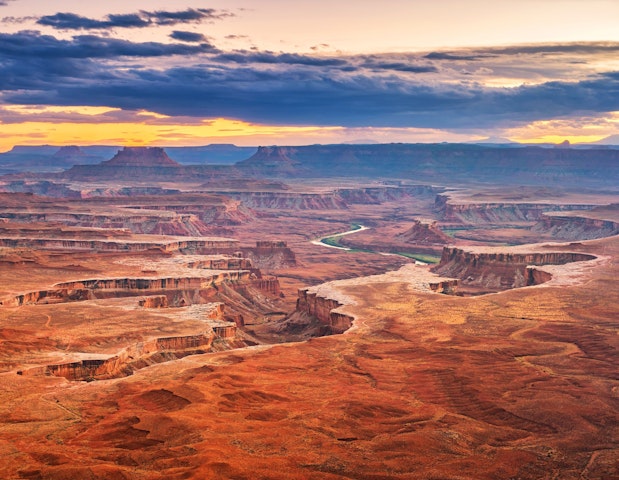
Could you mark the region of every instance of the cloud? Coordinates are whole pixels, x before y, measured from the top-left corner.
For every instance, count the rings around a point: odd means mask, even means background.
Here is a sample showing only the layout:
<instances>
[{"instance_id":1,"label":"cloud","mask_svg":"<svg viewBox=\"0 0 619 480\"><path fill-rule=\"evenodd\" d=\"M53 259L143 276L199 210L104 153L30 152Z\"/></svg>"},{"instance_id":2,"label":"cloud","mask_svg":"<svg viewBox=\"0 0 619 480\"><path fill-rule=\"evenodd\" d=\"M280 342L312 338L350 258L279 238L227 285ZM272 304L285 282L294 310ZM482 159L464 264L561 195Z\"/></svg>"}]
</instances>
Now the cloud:
<instances>
[{"instance_id":1,"label":"cloud","mask_svg":"<svg viewBox=\"0 0 619 480\"><path fill-rule=\"evenodd\" d=\"M484 128L568 115L574 112L597 112L619 110L619 80L611 75L580 82L551 82L535 86L524 86L514 89L486 87L462 83L454 85L411 83L395 78L378 78L358 73L335 79L321 72L310 74L301 67L287 69L284 77L279 70L261 71L249 68L234 68L179 67L160 71L137 70L125 73L126 77L73 85L61 84L55 88L28 92L20 91L4 98L15 103L90 105L101 104L130 110L147 109L172 116L221 117L242 119L258 123L393 127L457 128Z\"/></svg>"},{"instance_id":2,"label":"cloud","mask_svg":"<svg viewBox=\"0 0 619 480\"><path fill-rule=\"evenodd\" d=\"M403 62L391 61L393 62L385 61L381 61L369 60L362 64L364 67L379 70L393 70L401 72L416 73L423 73L438 72L437 66L432 65Z\"/></svg>"},{"instance_id":3,"label":"cloud","mask_svg":"<svg viewBox=\"0 0 619 480\"><path fill-rule=\"evenodd\" d=\"M58 13L41 17L37 20L37 24L54 28L60 30L84 30L118 28L143 28L152 26L186 24L217 20L234 15L228 12L202 8L196 9L190 8L182 11L148 11L142 10L136 13L128 14L109 14L102 20L94 19L71 13Z\"/></svg>"},{"instance_id":4,"label":"cloud","mask_svg":"<svg viewBox=\"0 0 619 480\"><path fill-rule=\"evenodd\" d=\"M141 11L140 13L154 21L160 25L173 25L181 23L199 23L205 21L217 20L235 15L226 11L219 11L215 9L207 8L201 8L195 9L189 8L188 10L172 12L168 11L154 11L156 12Z\"/></svg>"},{"instance_id":5,"label":"cloud","mask_svg":"<svg viewBox=\"0 0 619 480\"><path fill-rule=\"evenodd\" d=\"M194 55L202 53L217 51L212 45L205 43L198 45L174 44L166 44L155 42L148 42L138 43L120 39L90 35L75 36L70 40L61 40L49 35L43 35L35 31L22 31L14 34L0 33L0 59L11 59L26 58L37 59L44 63L46 59L73 58L91 59L100 58L139 57L159 57L173 55ZM75 72L77 76L80 72Z\"/></svg>"},{"instance_id":6,"label":"cloud","mask_svg":"<svg viewBox=\"0 0 619 480\"><path fill-rule=\"evenodd\" d=\"M487 58L487 55L471 55L461 54L446 52L430 52L423 57L430 60L445 60L468 61L473 61L485 58Z\"/></svg>"},{"instance_id":7,"label":"cloud","mask_svg":"<svg viewBox=\"0 0 619 480\"><path fill-rule=\"evenodd\" d=\"M187 31L175 31L170 34L170 38L181 41L194 43L207 42L207 37L200 33L191 32Z\"/></svg>"},{"instance_id":8,"label":"cloud","mask_svg":"<svg viewBox=\"0 0 619 480\"><path fill-rule=\"evenodd\" d=\"M441 55L411 52L368 55L324 55L242 50L223 52L210 45L199 33L177 30L170 36L185 43L137 42L93 35L79 35L67 40L31 31L0 35L0 87L3 103L26 105L105 106L130 111L149 111L176 117L201 119L223 117L265 124L364 127L430 128L464 130L514 126L545 119L595 115L619 110L619 73L598 71L605 58L614 58L619 43L519 46L447 52ZM461 62L474 62L469 69Z\"/></svg>"},{"instance_id":9,"label":"cloud","mask_svg":"<svg viewBox=\"0 0 619 480\"><path fill-rule=\"evenodd\" d=\"M232 62L240 64L262 63L263 64L291 64L328 67L329 66L342 66L347 64L347 60L339 58L317 57L293 53L276 53L269 51L255 52L251 52L244 50L241 50L230 53L221 53L213 59L222 62Z\"/></svg>"}]
</instances>

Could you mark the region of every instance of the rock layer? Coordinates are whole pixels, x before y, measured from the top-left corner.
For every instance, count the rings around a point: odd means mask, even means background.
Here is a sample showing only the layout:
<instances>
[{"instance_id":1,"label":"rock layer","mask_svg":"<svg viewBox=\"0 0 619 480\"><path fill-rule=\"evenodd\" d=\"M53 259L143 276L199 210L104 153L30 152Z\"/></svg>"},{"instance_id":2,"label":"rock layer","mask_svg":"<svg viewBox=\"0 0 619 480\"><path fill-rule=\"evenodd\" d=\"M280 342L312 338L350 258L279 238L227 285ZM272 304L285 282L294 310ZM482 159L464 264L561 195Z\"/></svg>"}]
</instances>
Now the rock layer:
<instances>
[{"instance_id":1,"label":"rock layer","mask_svg":"<svg viewBox=\"0 0 619 480\"><path fill-rule=\"evenodd\" d=\"M614 221L575 216L545 215L532 227L532 231L540 233L550 234L553 238L570 241L577 240L585 240L602 238L619 234L619 223Z\"/></svg>"},{"instance_id":2,"label":"rock layer","mask_svg":"<svg viewBox=\"0 0 619 480\"><path fill-rule=\"evenodd\" d=\"M354 317L334 311L343 305L339 301L320 295L307 289L300 289L297 303L296 310L315 318L324 326L323 333L325 335L342 333L351 327L354 319Z\"/></svg>"},{"instance_id":3,"label":"rock layer","mask_svg":"<svg viewBox=\"0 0 619 480\"><path fill-rule=\"evenodd\" d=\"M136 370L157 363L181 358L186 356L208 352L216 339L228 340L236 340L236 326L232 325L213 326L212 331L193 335L157 338L149 341L139 343L124 350L118 354L108 358L88 359L68 363L48 365L17 372L21 375L51 375L61 377L74 381L88 381L115 378L130 375ZM218 351L227 349L219 345Z\"/></svg>"},{"instance_id":4,"label":"rock layer","mask_svg":"<svg viewBox=\"0 0 619 480\"><path fill-rule=\"evenodd\" d=\"M437 195L435 202L435 209L443 221L479 224L491 223L528 222L542 219L544 213L549 212L592 209L596 205L572 204L525 203L501 202L477 203L468 202L462 203L450 199L449 195Z\"/></svg>"},{"instance_id":5,"label":"rock layer","mask_svg":"<svg viewBox=\"0 0 619 480\"><path fill-rule=\"evenodd\" d=\"M562 265L572 262L578 262L592 260L597 257L588 254L571 252L519 252L507 249L493 252L471 251L454 247L445 247L439 264L432 269L436 274L459 278L464 285L472 285L496 291L533 285L545 282L550 279L548 275L540 273L539 269L527 270L530 265Z\"/></svg>"}]
</instances>

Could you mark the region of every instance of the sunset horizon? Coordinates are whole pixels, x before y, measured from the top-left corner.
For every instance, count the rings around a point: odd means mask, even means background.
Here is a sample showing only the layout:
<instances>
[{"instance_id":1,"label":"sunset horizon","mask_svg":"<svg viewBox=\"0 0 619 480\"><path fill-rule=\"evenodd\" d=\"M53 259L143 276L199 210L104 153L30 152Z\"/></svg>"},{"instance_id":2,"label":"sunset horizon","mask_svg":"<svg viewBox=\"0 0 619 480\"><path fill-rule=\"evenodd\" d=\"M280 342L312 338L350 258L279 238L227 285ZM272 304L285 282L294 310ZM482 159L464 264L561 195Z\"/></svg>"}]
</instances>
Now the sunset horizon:
<instances>
[{"instance_id":1,"label":"sunset horizon","mask_svg":"<svg viewBox=\"0 0 619 480\"><path fill-rule=\"evenodd\" d=\"M141 6L114 1L99 7L71 1L43 5L33 0L0 1L0 58L4 59L0 69L0 152L16 146L50 144L196 145L231 142L237 145L343 143L359 141L416 143L467 142L499 137L521 143L594 143L619 133L618 64L619 38L611 26L619 11L617 3L598 0L583 5L565 0L546 2L503 2L488 9L483 2L443 0L434 4L390 0L379 7L373 2L297 2L292 8L274 0L256 3L212 1L207 9L197 2L183 1L171 8L164 2L146 2Z\"/></svg>"}]
</instances>

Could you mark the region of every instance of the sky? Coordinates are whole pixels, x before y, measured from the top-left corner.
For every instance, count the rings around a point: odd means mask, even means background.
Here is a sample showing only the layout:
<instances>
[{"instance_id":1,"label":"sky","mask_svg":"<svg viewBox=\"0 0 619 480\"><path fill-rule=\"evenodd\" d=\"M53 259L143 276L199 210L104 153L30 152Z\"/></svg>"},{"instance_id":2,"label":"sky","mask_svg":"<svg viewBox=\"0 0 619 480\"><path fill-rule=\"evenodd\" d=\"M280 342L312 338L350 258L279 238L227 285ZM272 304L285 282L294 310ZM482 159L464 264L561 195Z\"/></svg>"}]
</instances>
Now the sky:
<instances>
[{"instance_id":1,"label":"sky","mask_svg":"<svg viewBox=\"0 0 619 480\"><path fill-rule=\"evenodd\" d=\"M461 142L503 138L521 142L595 142L619 133L619 1L615 0L371 0L177 0L153 0L89 2L70 0L0 0L0 152L17 145L204 145L214 143L234 143L238 145L288 145L353 142Z\"/></svg>"}]
</instances>

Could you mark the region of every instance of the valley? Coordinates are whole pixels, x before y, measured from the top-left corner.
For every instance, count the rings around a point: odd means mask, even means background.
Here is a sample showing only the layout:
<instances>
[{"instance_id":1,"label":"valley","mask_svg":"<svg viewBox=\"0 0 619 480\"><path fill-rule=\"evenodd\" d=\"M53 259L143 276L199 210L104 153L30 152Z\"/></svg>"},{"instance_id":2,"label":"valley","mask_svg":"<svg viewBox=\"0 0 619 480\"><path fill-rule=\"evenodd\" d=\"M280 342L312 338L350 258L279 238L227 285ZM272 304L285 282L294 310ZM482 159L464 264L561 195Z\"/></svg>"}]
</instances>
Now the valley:
<instances>
[{"instance_id":1,"label":"valley","mask_svg":"<svg viewBox=\"0 0 619 480\"><path fill-rule=\"evenodd\" d=\"M101 163L77 164L56 172L11 173L0 180L0 478L283 478L300 479L377 478L576 479L612 478L619 473L618 275L619 213L615 151L536 149L529 152L468 146L379 145L375 146L264 147L233 165L188 165L174 161L163 148L125 148ZM587 158L587 181L579 186L580 152ZM376 176L374 156L381 155L387 174ZM448 176L444 171L464 152L469 154Z\"/></svg>"}]
</instances>

